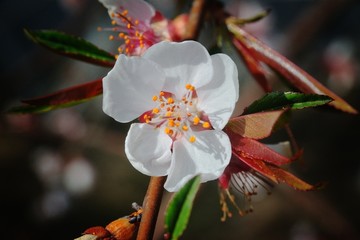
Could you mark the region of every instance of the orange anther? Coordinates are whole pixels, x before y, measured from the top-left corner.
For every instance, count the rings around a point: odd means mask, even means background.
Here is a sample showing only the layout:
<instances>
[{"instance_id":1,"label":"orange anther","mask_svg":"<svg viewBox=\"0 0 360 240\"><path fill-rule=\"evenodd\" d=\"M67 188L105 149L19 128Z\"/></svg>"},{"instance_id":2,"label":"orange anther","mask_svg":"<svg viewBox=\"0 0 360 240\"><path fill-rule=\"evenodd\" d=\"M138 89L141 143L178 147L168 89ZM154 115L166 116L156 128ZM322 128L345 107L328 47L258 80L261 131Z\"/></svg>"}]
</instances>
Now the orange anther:
<instances>
[{"instance_id":1,"label":"orange anther","mask_svg":"<svg viewBox=\"0 0 360 240\"><path fill-rule=\"evenodd\" d=\"M168 122L168 126L170 127L174 127L175 125L175 123L173 119L169 119Z\"/></svg>"},{"instance_id":2,"label":"orange anther","mask_svg":"<svg viewBox=\"0 0 360 240\"><path fill-rule=\"evenodd\" d=\"M151 112L156 114L160 112L161 111L157 108L155 108L152 110L153 111Z\"/></svg>"},{"instance_id":3,"label":"orange anther","mask_svg":"<svg viewBox=\"0 0 360 240\"><path fill-rule=\"evenodd\" d=\"M205 122L201 125L205 128L210 128L210 123L209 122Z\"/></svg>"},{"instance_id":4,"label":"orange anther","mask_svg":"<svg viewBox=\"0 0 360 240\"><path fill-rule=\"evenodd\" d=\"M174 99L170 97L167 99L167 103L171 104L174 103Z\"/></svg>"},{"instance_id":5,"label":"orange anther","mask_svg":"<svg viewBox=\"0 0 360 240\"><path fill-rule=\"evenodd\" d=\"M185 125L183 125L182 128L185 132L186 131L188 130L188 127Z\"/></svg>"},{"instance_id":6,"label":"orange anther","mask_svg":"<svg viewBox=\"0 0 360 240\"><path fill-rule=\"evenodd\" d=\"M152 98L153 101L157 101L158 99L158 98L155 94Z\"/></svg>"},{"instance_id":7,"label":"orange anther","mask_svg":"<svg viewBox=\"0 0 360 240\"><path fill-rule=\"evenodd\" d=\"M173 134L173 130L171 130L171 129L166 127L164 130L166 134L171 135Z\"/></svg>"},{"instance_id":8,"label":"orange anther","mask_svg":"<svg viewBox=\"0 0 360 240\"><path fill-rule=\"evenodd\" d=\"M200 118L197 116L195 116L193 120L193 124L196 125L200 122Z\"/></svg>"},{"instance_id":9,"label":"orange anther","mask_svg":"<svg viewBox=\"0 0 360 240\"><path fill-rule=\"evenodd\" d=\"M193 134L189 139L190 142L192 143L196 141L196 138Z\"/></svg>"}]
</instances>

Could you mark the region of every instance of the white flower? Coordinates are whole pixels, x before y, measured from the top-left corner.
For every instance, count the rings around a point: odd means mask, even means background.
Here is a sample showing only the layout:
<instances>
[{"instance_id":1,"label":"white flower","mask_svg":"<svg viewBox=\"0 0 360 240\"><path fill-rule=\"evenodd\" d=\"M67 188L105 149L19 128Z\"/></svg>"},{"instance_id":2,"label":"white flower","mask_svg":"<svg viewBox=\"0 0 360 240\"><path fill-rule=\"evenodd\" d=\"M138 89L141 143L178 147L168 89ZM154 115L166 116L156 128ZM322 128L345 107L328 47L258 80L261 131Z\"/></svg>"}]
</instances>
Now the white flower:
<instances>
[{"instance_id":1,"label":"white flower","mask_svg":"<svg viewBox=\"0 0 360 240\"><path fill-rule=\"evenodd\" d=\"M128 122L140 117L140 123L132 123L125 142L125 151L130 162L136 169L144 174L152 176L168 176L164 188L169 191L178 191L188 180L197 175L201 175L202 182L217 179L223 172L231 157L231 146L228 136L222 130L227 123L234 109L238 96L238 75L235 63L226 54L217 54L210 56L207 51L200 43L193 41L185 41L181 43L163 42L154 45L148 49L142 57L120 55L114 67L103 80L103 111L120 123Z\"/></svg>"}]
</instances>

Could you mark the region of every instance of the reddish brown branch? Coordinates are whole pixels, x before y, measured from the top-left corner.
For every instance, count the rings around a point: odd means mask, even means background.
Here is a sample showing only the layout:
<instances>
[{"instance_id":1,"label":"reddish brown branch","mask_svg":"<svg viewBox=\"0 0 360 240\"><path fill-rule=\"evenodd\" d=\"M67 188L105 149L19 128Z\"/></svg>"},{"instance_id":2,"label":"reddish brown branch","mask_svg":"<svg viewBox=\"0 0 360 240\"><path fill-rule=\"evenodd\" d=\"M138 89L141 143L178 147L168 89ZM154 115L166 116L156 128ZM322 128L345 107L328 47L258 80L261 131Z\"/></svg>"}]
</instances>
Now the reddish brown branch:
<instances>
[{"instance_id":1,"label":"reddish brown branch","mask_svg":"<svg viewBox=\"0 0 360 240\"><path fill-rule=\"evenodd\" d=\"M143 213L138 233L137 240L152 240L154 232L157 218L159 210L161 203L163 192L163 186L167 177L151 177L148 187L148 189L144 199L143 206Z\"/></svg>"}]
</instances>

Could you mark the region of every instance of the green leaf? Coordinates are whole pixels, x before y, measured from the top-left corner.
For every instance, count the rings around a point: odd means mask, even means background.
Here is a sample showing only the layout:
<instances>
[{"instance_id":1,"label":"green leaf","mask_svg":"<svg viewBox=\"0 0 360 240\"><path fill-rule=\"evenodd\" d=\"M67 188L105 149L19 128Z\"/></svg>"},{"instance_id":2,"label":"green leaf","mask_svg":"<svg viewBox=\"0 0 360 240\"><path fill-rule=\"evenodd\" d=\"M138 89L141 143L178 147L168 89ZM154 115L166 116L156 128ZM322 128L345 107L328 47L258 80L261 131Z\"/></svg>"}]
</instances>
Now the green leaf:
<instances>
[{"instance_id":1,"label":"green leaf","mask_svg":"<svg viewBox=\"0 0 360 240\"><path fill-rule=\"evenodd\" d=\"M274 70L287 80L290 84L303 93L327 95L334 100L328 104L337 109L348 113L357 114L357 110L355 109L344 100L322 84L308 73L285 57L262 42L238 26L232 23L230 18L227 22L228 30L233 33L235 38L242 43L243 47L246 48L253 58L264 63Z\"/></svg>"},{"instance_id":2,"label":"green leaf","mask_svg":"<svg viewBox=\"0 0 360 240\"><path fill-rule=\"evenodd\" d=\"M265 111L283 109L288 109L286 108L295 109L300 109L310 107L314 107L324 105L332 101L332 98L325 95L310 94L306 94L294 92L273 92L267 94L260 99L255 101L250 106L245 109L243 114L247 114Z\"/></svg>"},{"instance_id":3,"label":"green leaf","mask_svg":"<svg viewBox=\"0 0 360 240\"><path fill-rule=\"evenodd\" d=\"M35 31L24 29L25 34L34 42L43 46L59 54L67 56L75 59L102 66L108 67L112 67L115 62L115 56L101 49L89 42L79 37L74 36L61 32L53 30L39 30Z\"/></svg>"},{"instance_id":4,"label":"green leaf","mask_svg":"<svg viewBox=\"0 0 360 240\"><path fill-rule=\"evenodd\" d=\"M93 98L88 98L90 99L84 99L77 101L68 102L63 104L53 105L36 105L26 104L19 106L13 107L8 110L7 113L14 114L25 114L44 113L53 110L71 107L80 104L89 100Z\"/></svg>"},{"instance_id":5,"label":"green leaf","mask_svg":"<svg viewBox=\"0 0 360 240\"><path fill-rule=\"evenodd\" d=\"M167 231L170 235L170 239L174 240L179 238L187 227L188 220L189 220L194 200L195 196L200 186L200 175L190 180L180 191L175 194L170 202L165 215L165 224Z\"/></svg>"},{"instance_id":6,"label":"green leaf","mask_svg":"<svg viewBox=\"0 0 360 240\"><path fill-rule=\"evenodd\" d=\"M262 19L266 17L270 14L271 10L272 9L267 9L255 15L248 18L242 18L230 17L225 21L229 24L230 23L237 25L244 25L249 23L253 23L257 22Z\"/></svg>"}]
</instances>

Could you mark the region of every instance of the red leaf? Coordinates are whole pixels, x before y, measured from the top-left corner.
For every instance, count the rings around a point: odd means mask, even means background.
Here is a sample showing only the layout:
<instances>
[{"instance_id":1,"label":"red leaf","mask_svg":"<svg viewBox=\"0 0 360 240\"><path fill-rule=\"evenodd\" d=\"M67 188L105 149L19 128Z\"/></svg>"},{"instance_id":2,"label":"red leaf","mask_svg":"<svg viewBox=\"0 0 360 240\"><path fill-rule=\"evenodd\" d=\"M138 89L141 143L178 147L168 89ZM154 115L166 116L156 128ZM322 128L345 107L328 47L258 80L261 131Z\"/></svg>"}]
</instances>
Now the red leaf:
<instances>
[{"instance_id":1,"label":"red leaf","mask_svg":"<svg viewBox=\"0 0 360 240\"><path fill-rule=\"evenodd\" d=\"M106 237L110 237L111 235L112 234L103 227L101 226L94 226L96 227L91 227L85 230L83 234L88 234L96 236L101 239Z\"/></svg>"},{"instance_id":2,"label":"red leaf","mask_svg":"<svg viewBox=\"0 0 360 240\"><path fill-rule=\"evenodd\" d=\"M239 161L241 161L246 164L254 170L259 173L276 183L282 182L292 187L297 190L307 191L312 190L319 188L319 184L314 186L309 184L298 178L292 174L277 166L270 164L258 159L250 158L246 156L241 152L233 150L233 155L237 157Z\"/></svg>"},{"instance_id":3,"label":"red leaf","mask_svg":"<svg viewBox=\"0 0 360 240\"><path fill-rule=\"evenodd\" d=\"M244 44L239 40L235 38L233 38L233 43L240 55L243 59L247 67L247 68L251 74L263 89L266 93L271 91L271 87L268 81L266 71L261 64L256 58L254 58L252 54Z\"/></svg>"},{"instance_id":4,"label":"red leaf","mask_svg":"<svg viewBox=\"0 0 360 240\"><path fill-rule=\"evenodd\" d=\"M253 57L267 64L274 69L284 76L292 85L301 91L305 93L309 93L322 94L327 95L335 100L328 104L336 108L345 112L357 114L357 110L351 106L344 100L331 91L319 82L306 72L282 55L269 47L242 29L232 24L228 24L228 28L235 36L246 47Z\"/></svg>"},{"instance_id":5,"label":"red leaf","mask_svg":"<svg viewBox=\"0 0 360 240\"><path fill-rule=\"evenodd\" d=\"M312 190L319 188L319 185L315 185L315 186L309 184L303 181L292 174L276 166L271 165L267 165L268 168L275 174L276 178L279 182L283 182L297 190L307 191Z\"/></svg>"},{"instance_id":6,"label":"red leaf","mask_svg":"<svg viewBox=\"0 0 360 240\"><path fill-rule=\"evenodd\" d=\"M51 94L31 99L23 100L21 102L36 106L55 105L60 105L70 103L72 102L85 100L102 94L102 79L99 79L83 84L64 89Z\"/></svg>"},{"instance_id":7,"label":"red leaf","mask_svg":"<svg viewBox=\"0 0 360 240\"><path fill-rule=\"evenodd\" d=\"M239 151L237 151L233 149L233 155L237 157L239 161L241 161L257 172L267 177L271 180L276 183L278 183L278 181L275 175L272 171L272 170L268 168L266 164L262 160L246 157L243 152Z\"/></svg>"},{"instance_id":8,"label":"red leaf","mask_svg":"<svg viewBox=\"0 0 360 240\"><path fill-rule=\"evenodd\" d=\"M289 158L282 155L273 150L269 147L264 144L252 139L248 138L244 138L239 135L234 133L230 131L224 130L228 135L230 139L233 151L235 151L243 157L250 159L261 160L278 166L282 165L287 164L293 161L293 158Z\"/></svg>"},{"instance_id":9,"label":"red leaf","mask_svg":"<svg viewBox=\"0 0 360 240\"><path fill-rule=\"evenodd\" d=\"M279 118L284 112L284 110L277 110L279 111L274 111L262 112L253 114L245 115L233 118L231 118L225 128L227 128L243 137L255 139L262 139L268 137L272 132L276 122Z\"/></svg>"}]
</instances>

